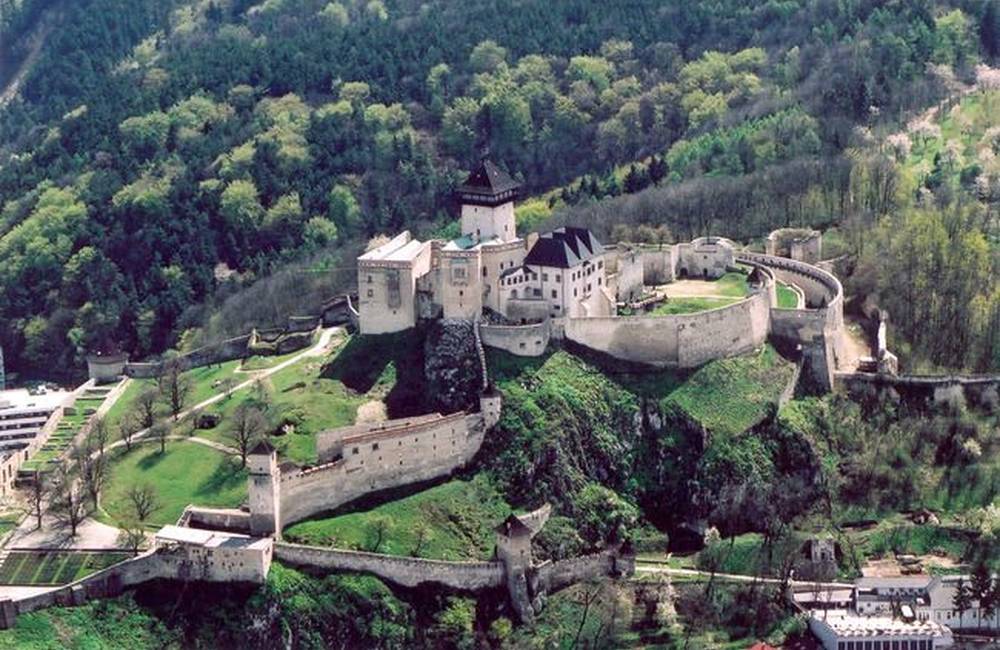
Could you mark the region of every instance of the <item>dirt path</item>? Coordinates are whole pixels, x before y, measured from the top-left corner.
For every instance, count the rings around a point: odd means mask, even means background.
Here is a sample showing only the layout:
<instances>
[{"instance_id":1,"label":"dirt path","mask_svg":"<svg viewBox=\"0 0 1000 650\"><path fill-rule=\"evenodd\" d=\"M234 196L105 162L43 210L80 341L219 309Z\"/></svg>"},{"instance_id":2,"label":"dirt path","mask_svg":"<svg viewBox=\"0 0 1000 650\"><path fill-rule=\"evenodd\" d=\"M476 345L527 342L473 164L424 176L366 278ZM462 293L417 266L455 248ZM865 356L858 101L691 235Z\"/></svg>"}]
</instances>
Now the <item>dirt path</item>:
<instances>
[{"instance_id":1,"label":"dirt path","mask_svg":"<svg viewBox=\"0 0 1000 650\"><path fill-rule=\"evenodd\" d=\"M23 83L39 58L43 47L56 22L51 15L43 15L39 20L39 25L31 38L31 49L10 81L0 94L0 108L4 107L17 96Z\"/></svg>"},{"instance_id":2,"label":"dirt path","mask_svg":"<svg viewBox=\"0 0 1000 650\"><path fill-rule=\"evenodd\" d=\"M842 347L846 354L846 358L838 358L838 370L845 372L853 371L857 369L859 360L862 357L872 356L872 350L869 344L865 339L864 332L859 325L845 318L845 326L841 334L843 345Z\"/></svg>"},{"instance_id":3,"label":"dirt path","mask_svg":"<svg viewBox=\"0 0 1000 650\"><path fill-rule=\"evenodd\" d=\"M657 574L703 580L709 579L712 575L708 572L691 569L674 568L647 562L639 561L636 566L635 573L636 577L646 574ZM768 578L739 574L715 573L715 579L732 582L756 582L770 584L781 584L782 580L775 578ZM808 581L789 580L789 586L803 586L825 588L845 589L853 588L854 584L833 582L827 583L819 583Z\"/></svg>"}]
</instances>

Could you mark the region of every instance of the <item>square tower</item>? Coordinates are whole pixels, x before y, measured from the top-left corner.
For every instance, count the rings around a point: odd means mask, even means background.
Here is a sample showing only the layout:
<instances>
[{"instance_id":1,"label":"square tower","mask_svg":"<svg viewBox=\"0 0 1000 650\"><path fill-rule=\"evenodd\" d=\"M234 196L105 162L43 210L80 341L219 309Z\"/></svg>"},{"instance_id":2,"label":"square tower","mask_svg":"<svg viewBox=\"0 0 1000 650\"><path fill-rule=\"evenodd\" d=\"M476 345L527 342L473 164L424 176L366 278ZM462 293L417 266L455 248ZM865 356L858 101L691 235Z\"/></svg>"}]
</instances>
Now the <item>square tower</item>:
<instances>
[{"instance_id":1,"label":"square tower","mask_svg":"<svg viewBox=\"0 0 1000 650\"><path fill-rule=\"evenodd\" d=\"M514 202L518 195L520 184L507 173L488 160L484 160L476 170L472 171L464 183L456 189L456 197L461 204L461 220L462 234L478 242L493 240L508 242L517 239L514 211Z\"/></svg>"},{"instance_id":2,"label":"square tower","mask_svg":"<svg viewBox=\"0 0 1000 650\"><path fill-rule=\"evenodd\" d=\"M280 519L280 471L275 448L265 440L261 440L249 453L247 457L249 488L250 531L252 535L280 537L281 528Z\"/></svg>"}]
</instances>

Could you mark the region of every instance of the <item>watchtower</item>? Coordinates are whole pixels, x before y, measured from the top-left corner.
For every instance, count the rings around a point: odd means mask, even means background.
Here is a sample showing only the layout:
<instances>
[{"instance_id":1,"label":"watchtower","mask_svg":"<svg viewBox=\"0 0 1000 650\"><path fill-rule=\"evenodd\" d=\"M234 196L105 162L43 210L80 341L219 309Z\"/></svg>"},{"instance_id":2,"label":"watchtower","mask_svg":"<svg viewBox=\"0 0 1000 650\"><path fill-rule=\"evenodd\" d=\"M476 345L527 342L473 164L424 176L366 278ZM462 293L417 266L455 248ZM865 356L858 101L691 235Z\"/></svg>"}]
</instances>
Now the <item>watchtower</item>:
<instances>
[{"instance_id":1,"label":"watchtower","mask_svg":"<svg viewBox=\"0 0 1000 650\"><path fill-rule=\"evenodd\" d=\"M280 537L281 528L280 519L280 470L278 466L276 449L265 440L261 440L248 454L250 526L250 533L255 536L271 536Z\"/></svg>"},{"instance_id":2,"label":"watchtower","mask_svg":"<svg viewBox=\"0 0 1000 650\"><path fill-rule=\"evenodd\" d=\"M476 170L472 171L464 183L456 189L455 196L461 204L461 218L462 234L471 238L476 242L498 239L502 242L509 242L517 239L514 211L514 202L518 195L520 184L507 173L488 160L484 160Z\"/></svg>"}]
</instances>

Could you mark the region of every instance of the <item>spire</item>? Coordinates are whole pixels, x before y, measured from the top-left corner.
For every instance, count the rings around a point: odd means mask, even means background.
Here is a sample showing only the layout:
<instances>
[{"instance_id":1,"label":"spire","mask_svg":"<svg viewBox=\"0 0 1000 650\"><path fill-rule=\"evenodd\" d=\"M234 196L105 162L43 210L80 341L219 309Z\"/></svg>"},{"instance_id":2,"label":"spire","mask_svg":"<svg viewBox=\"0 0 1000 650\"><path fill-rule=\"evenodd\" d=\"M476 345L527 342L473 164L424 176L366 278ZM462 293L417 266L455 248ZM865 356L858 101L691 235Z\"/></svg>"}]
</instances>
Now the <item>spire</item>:
<instances>
[{"instance_id":1,"label":"spire","mask_svg":"<svg viewBox=\"0 0 1000 650\"><path fill-rule=\"evenodd\" d=\"M456 194L461 203L490 206L495 206L515 200L521 185L507 173L488 159L484 159L477 168L472 171L462 185L456 189Z\"/></svg>"}]
</instances>

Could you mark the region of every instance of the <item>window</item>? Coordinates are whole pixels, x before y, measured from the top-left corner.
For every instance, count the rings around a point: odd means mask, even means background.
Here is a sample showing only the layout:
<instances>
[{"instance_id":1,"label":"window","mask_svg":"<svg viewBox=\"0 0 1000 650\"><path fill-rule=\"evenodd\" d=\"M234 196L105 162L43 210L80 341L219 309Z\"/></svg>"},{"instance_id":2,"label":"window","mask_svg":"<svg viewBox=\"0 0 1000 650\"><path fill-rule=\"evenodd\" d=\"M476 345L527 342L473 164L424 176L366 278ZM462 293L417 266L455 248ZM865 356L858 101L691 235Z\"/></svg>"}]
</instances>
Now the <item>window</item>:
<instances>
[{"instance_id":1,"label":"window","mask_svg":"<svg viewBox=\"0 0 1000 650\"><path fill-rule=\"evenodd\" d=\"M462 297L464 296L464 290L460 290L459 292L459 296Z\"/></svg>"},{"instance_id":2,"label":"window","mask_svg":"<svg viewBox=\"0 0 1000 650\"><path fill-rule=\"evenodd\" d=\"M573 296L576 297L577 297L578 293L578 289L576 288L574 288L573 291Z\"/></svg>"},{"instance_id":3,"label":"window","mask_svg":"<svg viewBox=\"0 0 1000 650\"><path fill-rule=\"evenodd\" d=\"M352 450L352 454L354 455L358 455L359 451L359 449L358 447L354 447Z\"/></svg>"},{"instance_id":4,"label":"window","mask_svg":"<svg viewBox=\"0 0 1000 650\"><path fill-rule=\"evenodd\" d=\"M602 284L602 278L599 277L598 280L598 286L601 286Z\"/></svg>"},{"instance_id":5,"label":"window","mask_svg":"<svg viewBox=\"0 0 1000 650\"><path fill-rule=\"evenodd\" d=\"M554 309L557 311L561 309L561 305L556 304L555 306L554 304Z\"/></svg>"},{"instance_id":6,"label":"window","mask_svg":"<svg viewBox=\"0 0 1000 650\"><path fill-rule=\"evenodd\" d=\"M551 296L553 299L557 298L557 291L553 289L551 292Z\"/></svg>"},{"instance_id":7,"label":"window","mask_svg":"<svg viewBox=\"0 0 1000 650\"><path fill-rule=\"evenodd\" d=\"M379 449L379 444L377 443L373 443L372 446L372 450L374 451Z\"/></svg>"},{"instance_id":8,"label":"window","mask_svg":"<svg viewBox=\"0 0 1000 650\"><path fill-rule=\"evenodd\" d=\"M555 274L555 282L561 282L561 275L557 274L556 276Z\"/></svg>"},{"instance_id":9,"label":"window","mask_svg":"<svg viewBox=\"0 0 1000 650\"><path fill-rule=\"evenodd\" d=\"M539 297L543 294L541 294L541 289L537 288L534 288L533 291L533 295L537 297Z\"/></svg>"},{"instance_id":10,"label":"window","mask_svg":"<svg viewBox=\"0 0 1000 650\"><path fill-rule=\"evenodd\" d=\"M548 280L548 274L546 273L542 273L542 280L543 282L547 282Z\"/></svg>"},{"instance_id":11,"label":"window","mask_svg":"<svg viewBox=\"0 0 1000 650\"><path fill-rule=\"evenodd\" d=\"M482 273L483 277L487 277L488 273L488 271L487 267L484 266L482 269Z\"/></svg>"},{"instance_id":12,"label":"window","mask_svg":"<svg viewBox=\"0 0 1000 650\"><path fill-rule=\"evenodd\" d=\"M374 294L373 290L372 289L368 289L367 292L367 296L368 298L372 298Z\"/></svg>"},{"instance_id":13,"label":"window","mask_svg":"<svg viewBox=\"0 0 1000 650\"><path fill-rule=\"evenodd\" d=\"M368 283L372 283L373 281L372 275L368 275L367 277L367 281Z\"/></svg>"},{"instance_id":14,"label":"window","mask_svg":"<svg viewBox=\"0 0 1000 650\"><path fill-rule=\"evenodd\" d=\"M597 268L599 269L603 268L603 261L598 261Z\"/></svg>"}]
</instances>

